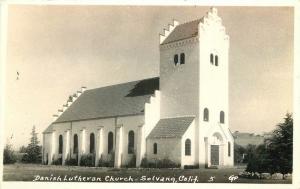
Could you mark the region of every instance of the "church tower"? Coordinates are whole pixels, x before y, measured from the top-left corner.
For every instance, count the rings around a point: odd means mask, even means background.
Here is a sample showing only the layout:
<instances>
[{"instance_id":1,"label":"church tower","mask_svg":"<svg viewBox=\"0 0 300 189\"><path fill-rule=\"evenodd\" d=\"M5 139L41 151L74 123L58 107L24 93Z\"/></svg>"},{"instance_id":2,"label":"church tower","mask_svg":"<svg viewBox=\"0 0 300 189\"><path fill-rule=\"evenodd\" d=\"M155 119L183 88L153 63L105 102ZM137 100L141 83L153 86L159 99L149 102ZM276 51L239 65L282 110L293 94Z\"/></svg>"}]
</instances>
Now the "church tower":
<instances>
[{"instance_id":1,"label":"church tower","mask_svg":"<svg viewBox=\"0 0 300 189\"><path fill-rule=\"evenodd\" d=\"M160 90L161 94L160 109L160 118L167 118L185 116L195 116L195 131L194 135L195 139L191 147L195 149L194 164L198 164L201 166L229 166L233 165L233 138L228 127L229 119L229 98L228 94L229 82L228 74L229 70L229 36L225 33L225 28L222 24L222 20L218 15L217 8L212 8L206 15L200 19L181 24L176 21L160 36Z\"/></svg>"}]
</instances>

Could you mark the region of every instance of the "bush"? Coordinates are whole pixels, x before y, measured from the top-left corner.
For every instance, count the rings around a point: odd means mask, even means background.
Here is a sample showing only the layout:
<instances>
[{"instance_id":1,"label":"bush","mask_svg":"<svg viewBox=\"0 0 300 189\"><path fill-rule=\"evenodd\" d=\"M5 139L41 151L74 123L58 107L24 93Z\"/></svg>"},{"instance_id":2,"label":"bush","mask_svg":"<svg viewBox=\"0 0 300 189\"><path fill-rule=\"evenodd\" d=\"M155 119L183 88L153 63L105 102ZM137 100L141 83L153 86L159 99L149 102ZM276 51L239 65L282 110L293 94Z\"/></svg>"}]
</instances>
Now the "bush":
<instances>
[{"instance_id":1,"label":"bush","mask_svg":"<svg viewBox=\"0 0 300 189\"><path fill-rule=\"evenodd\" d=\"M80 161L80 166L92 167L95 166L95 154L85 154L81 156Z\"/></svg>"},{"instance_id":2,"label":"bush","mask_svg":"<svg viewBox=\"0 0 300 189\"><path fill-rule=\"evenodd\" d=\"M74 158L70 158L65 161L65 165L70 166L77 166L78 164L78 160Z\"/></svg>"},{"instance_id":3,"label":"bush","mask_svg":"<svg viewBox=\"0 0 300 189\"><path fill-rule=\"evenodd\" d=\"M146 168L180 168L181 165L176 163L172 161L167 158L161 160L157 159L153 162L154 161L149 161L145 158L143 158L141 162L141 167Z\"/></svg>"},{"instance_id":4,"label":"bush","mask_svg":"<svg viewBox=\"0 0 300 189\"><path fill-rule=\"evenodd\" d=\"M134 153L132 157L126 166L124 167L128 168L132 168L136 167L136 156Z\"/></svg>"},{"instance_id":5,"label":"bush","mask_svg":"<svg viewBox=\"0 0 300 189\"><path fill-rule=\"evenodd\" d=\"M52 165L62 165L62 158L58 158L52 161Z\"/></svg>"},{"instance_id":6,"label":"bush","mask_svg":"<svg viewBox=\"0 0 300 189\"><path fill-rule=\"evenodd\" d=\"M114 153L111 153L111 157L109 158L104 158L103 154L102 156L101 154L101 158L100 158L98 166L101 167L114 167Z\"/></svg>"},{"instance_id":7,"label":"bush","mask_svg":"<svg viewBox=\"0 0 300 189\"><path fill-rule=\"evenodd\" d=\"M184 169L199 169L199 164L195 165L184 165Z\"/></svg>"},{"instance_id":8,"label":"bush","mask_svg":"<svg viewBox=\"0 0 300 189\"><path fill-rule=\"evenodd\" d=\"M4 150L3 158L4 158L3 160L3 164L14 164L17 160L17 159L16 155L15 155L11 145L6 145L5 149Z\"/></svg>"}]
</instances>

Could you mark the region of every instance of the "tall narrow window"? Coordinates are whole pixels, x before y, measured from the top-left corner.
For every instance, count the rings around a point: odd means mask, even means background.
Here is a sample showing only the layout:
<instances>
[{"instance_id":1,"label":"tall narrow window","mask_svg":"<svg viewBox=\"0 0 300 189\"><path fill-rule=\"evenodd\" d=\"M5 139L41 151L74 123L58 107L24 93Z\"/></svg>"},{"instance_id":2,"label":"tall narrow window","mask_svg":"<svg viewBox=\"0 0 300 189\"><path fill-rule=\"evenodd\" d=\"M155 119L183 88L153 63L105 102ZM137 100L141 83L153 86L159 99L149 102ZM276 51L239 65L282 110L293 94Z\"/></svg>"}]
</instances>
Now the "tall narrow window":
<instances>
[{"instance_id":1,"label":"tall narrow window","mask_svg":"<svg viewBox=\"0 0 300 189\"><path fill-rule=\"evenodd\" d=\"M76 133L73 138L73 152L74 154L78 153L78 136Z\"/></svg>"},{"instance_id":2,"label":"tall narrow window","mask_svg":"<svg viewBox=\"0 0 300 189\"><path fill-rule=\"evenodd\" d=\"M231 144L232 143L228 142L228 157L232 156L231 155Z\"/></svg>"},{"instance_id":3,"label":"tall narrow window","mask_svg":"<svg viewBox=\"0 0 300 189\"><path fill-rule=\"evenodd\" d=\"M113 134L114 133L110 132L108 134L108 153L111 153L113 149Z\"/></svg>"},{"instance_id":4,"label":"tall narrow window","mask_svg":"<svg viewBox=\"0 0 300 189\"><path fill-rule=\"evenodd\" d=\"M209 121L209 112L208 108L205 108L204 111L203 120L205 121Z\"/></svg>"},{"instance_id":5,"label":"tall narrow window","mask_svg":"<svg viewBox=\"0 0 300 189\"><path fill-rule=\"evenodd\" d=\"M63 136L61 135L59 135L59 146L58 153L61 154L62 154L63 150Z\"/></svg>"},{"instance_id":6,"label":"tall narrow window","mask_svg":"<svg viewBox=\"0 0 300 189\"><path fill-rule=\"evenodd\" d=\"M212 54L210 54L210 63L213 64L214 62L214 55Z\"/></svg>"},{"instance_id":7,"label":"tall narrow window","mask_svg":"<svg viewBox=\"0 0 300 189\"><path fill-rule=\"evenodd\" d=\"M134 131L130 131L128 134L128 154L133 154L134 152Z\"/></svg>"},{"instance_id":8,"label":"tall narrow window","mask_svg":"<svg viewBox=\"0 0 300 189\"><path fill-rule=\"evenodd\" d=\"M186 54L182 53L180 55L180 64L185 64L185 55Z\"/></svg>"},{"instance_id":9,"label":"tall narrow window","mask_svg":"<svg viewBox=\"0 0 300 189\"><path fill-rule=\"evenodd\" d=\"M175 54L174 57L174 64L176 65L178 62L178 54Z\"/></svg>"},{"instance_id":10,"label":"tall narrow window","mask_svg":"<svg viewBox=\"0 0 300 189\"><path fill-rule=\"evenodd\" d=\"M95 153L95 137L94 133L91 133L90 136L90 153Z\"/></svg>"},{"instance_id":11,"label":"tall narrow window","mask_svg":"<svg viewBox=\"0 0 300 189\"><path fill-rule=\"evenodd\" d=\"M218 56L216 54L215 59L215 66L218 66Z\"/></svg>"},{"instance_id":12,"label":"tall narrow window","mask_svg":"<svg viewBox=\"0 0 300 189\"><path fill-rule=\"evenodd\" d=\"M225 115L224 111L221 111L220 114L220 123L225 123Z\"/></svg>"},{"instance_id":13,"label":"tall narrow window","mask_svg":"<svg viewBox=\"0 0 300 189\"><path fill-rule=\"evenodd\" d=\"M185 154L186 156L190 156L191 154L191 140L190 139L186 139L185 144Z\"/></svg>"},{"instance_id":14,"label":"tall narrow window","mask_svg":"<svg viewBox=\"0 0 300 189\"><path fill-rule=\"evenodd\" d=\"M153 146L153 154L157 154L157 143L154 143Z\"/></svg>"}]
</instances>

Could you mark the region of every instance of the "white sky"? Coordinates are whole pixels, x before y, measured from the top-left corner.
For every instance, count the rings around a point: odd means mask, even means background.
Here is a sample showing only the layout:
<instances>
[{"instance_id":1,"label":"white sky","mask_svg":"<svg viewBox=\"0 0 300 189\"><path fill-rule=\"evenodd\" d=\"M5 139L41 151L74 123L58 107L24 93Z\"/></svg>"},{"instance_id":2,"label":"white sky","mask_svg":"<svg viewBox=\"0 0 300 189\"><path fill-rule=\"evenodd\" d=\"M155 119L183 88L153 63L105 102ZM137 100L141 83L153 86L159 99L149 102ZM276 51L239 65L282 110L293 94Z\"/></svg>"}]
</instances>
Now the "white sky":
<instances>
[{"instance_id":1,"label":"white sky","mask_svg":"<svg viewBox=\"0 0 300 189\"><path fill-rule=\"evenodd\" d=\"M32 126L35 125L40 139L42 131L51 123L52 117L67 99L69 95L78 90L81 86L85 86L89 89L124 82L157 76L159 72L159 39L158 34L174 19L184 22L200 18L208 11L209 7L136 7L84 6L25 6L15 5L9 7L8 22L8 37L6 74L5 113L5 137L10 138L13 133L12 139L6 139L16 147L28 144ZM292 111L293 35L293 8L283 7L217 7L230 38L230 125L231 131L252 132L258 133L274 129L276 124L281 121L285 114ZM20 72L20 79L16 80L16 71Z\"/></svg>"}]
</instances>

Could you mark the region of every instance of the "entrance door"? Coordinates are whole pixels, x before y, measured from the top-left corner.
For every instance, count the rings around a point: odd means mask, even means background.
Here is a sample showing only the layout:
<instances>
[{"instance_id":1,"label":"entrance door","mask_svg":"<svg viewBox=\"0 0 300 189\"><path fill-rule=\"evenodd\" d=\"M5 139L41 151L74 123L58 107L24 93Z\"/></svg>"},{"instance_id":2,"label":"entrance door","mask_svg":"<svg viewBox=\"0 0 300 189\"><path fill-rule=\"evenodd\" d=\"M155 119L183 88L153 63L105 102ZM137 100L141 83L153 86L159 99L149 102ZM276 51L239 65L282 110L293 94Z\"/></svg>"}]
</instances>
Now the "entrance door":
<instances>
[{"instance_id":1,"label":"entrance door","mask_svg":"<svg viewBox=\"0 0 300 189\"><path fill-rule=\"evenodd\" d=\"M211 145L211 165L219 165L219 145Z\"/></svg>"}]
</instances>

